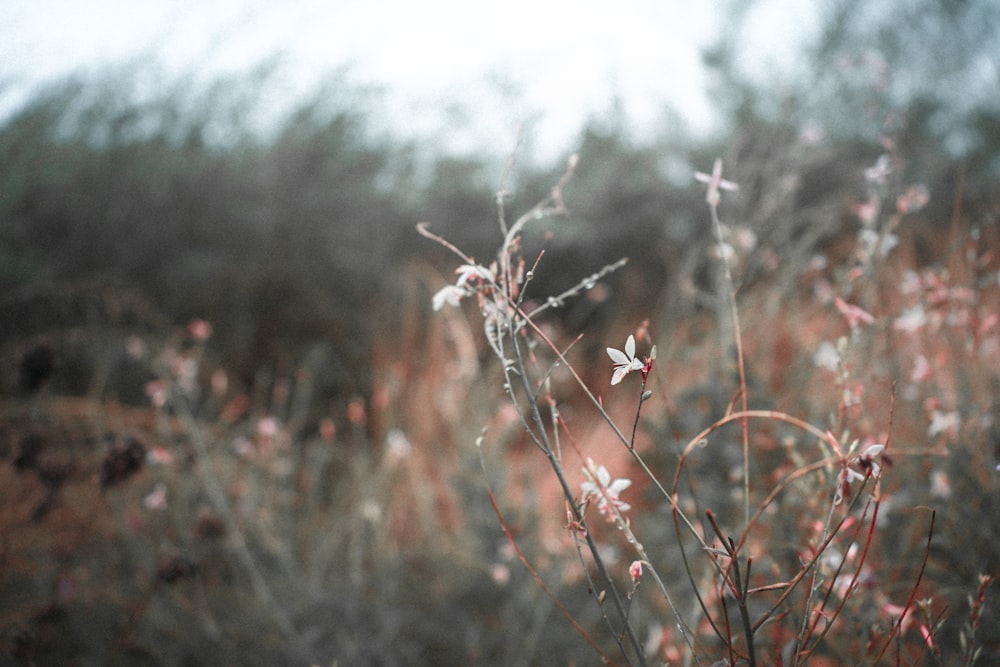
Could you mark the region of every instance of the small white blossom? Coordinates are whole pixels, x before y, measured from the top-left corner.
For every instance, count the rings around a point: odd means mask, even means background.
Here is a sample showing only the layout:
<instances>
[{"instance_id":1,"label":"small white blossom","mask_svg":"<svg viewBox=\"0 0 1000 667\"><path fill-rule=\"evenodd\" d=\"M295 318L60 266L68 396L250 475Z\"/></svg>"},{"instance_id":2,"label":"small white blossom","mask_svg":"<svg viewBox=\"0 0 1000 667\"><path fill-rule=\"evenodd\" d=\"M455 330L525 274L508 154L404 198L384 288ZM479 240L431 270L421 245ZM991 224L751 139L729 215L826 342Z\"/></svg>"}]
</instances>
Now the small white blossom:
<instances>
[{"instance_id":1,"label":"small white blossom","mask_svg":"<svg viewBox=\"0 0 1000 667\"><path fill-rule=\"evenodd\" d=\"M912 383L919 383L925 381L932 375L933 370L926 356L922 354L918 354L914 356L913 366L909 378Z\"/></svg>"},{"instance_id":2,"label":"small white blossom","mask_svg":"<svg viewBox=\"0 0 1000 667\"><path fill-rule=\"evenodd\" d=\"M885 446L885 445L880 443L876 443L868 446L862 454L862 458L870 459L881 454Z\"/></svg>"},{"instance_id":3,"label":"small white blossom","mask_svg":"<svg viewBox=\"0 0 1000 667\"><path fill-rule=\"evenodd\" d=\"M144 497L143 503L146 508L150 510L162 510L167 508L167 490L166 486L163 482L159 482L151 492Z\"/></svg>"},{"instance_id":4,"label":"small white blossom","mask_svg":"<svg viewBox=\"0 0 1000 667\"><path fill-rule=\"evenodd\" d=\"M881 154L874 165L865 170L865 175L866 179L873 183L880 184L884 184L891 173L893 169L890 157L886 154Z\"/></svg>"},{"instance_id":5,"label":"small white blossom","mask_svg":"<svg viewBox=\"0 0 1000 667\"><path fill-rule=\"evenodd\" d=\"M459 267L455 270L459 275L456 285L463 288L472 278L478 278L486 282L494 282L494 274L488 269L479 265L471 264L466 264Z\"/></svg>"},{"instance_id":6,"label":"small white blossom","mask_svg":"<svg viewBox=\"0 0 1000 667\"><path fill-rule=\"evenodd\" d=\"M911 269L905 272L902 280L899 284L899 290L901 294L911 295L916 294L923 290L923 282L919 274L915 271Z\"/></svg>"},{"instance_id":7,"label":"small white blossom","mask_svg":"<svg viewBox=\"0 0 1000 667\"><path fill-rule=\"evenodd\" d=\"M881 455L885 445L883 444L872 444L865 449L858 458L858 462L863 468L871 470L872 474L876 477L880 475L880 467L878 463L875 459Z\"/></svg>"},{"instance_id":8,"label":"small white blossom","mask_svg":"<svg viewBox=\"0 0 1000 667\"><path fill-rule=\"evenodd\" d=\"M612 385L617 385L630 371L640 370L644 368L644 363L639 359L635 359L635 341L633 335L629 335L624 348L624 352L610 347L606 348L607 353L613 362L615 368L611 382Z\"/></svg>"},{"instance_id":9,"label":"small white blossom","mask_svg":"<svg viewBox=\"0 0 1000 667\"><path fill-rule=\"evenodd\" d=\"M493 283L494 279L493 273L487 268L474 264L464 264L455 269L459 276L455 284L444 287L435 294L432 299L432 306L435 311L440 310L445 305L457 307L460 303L461 299L472 294L477 282Z\"/></svg>"},{"instance_id":10,"label":"small white blossom","mask_svg":"<svg viewBox=\"0 0 1000 667\"><path fill-rule=\"evenodd\" d=\"M706 202L712 206L716 206L719 203L720 197L719 189L732 191L740 189L736 183L722 179L722 160L717 158L714 163L712 174L706 174L698 171L694 175L695 179L703 183L707 184L706 198Z\"/></svg>"},{"instance_id":11,"label":"small white blossom","mask_svg":"<svg viewBox=\"0 0 1000 667\"><path fill-rule=\"evenodd\" d=\"M928 320L926 312L921 304L917 304L902 312L895 320L893 325L895 330L911 334L915 333L927 324Z\"/></svg>"},{"instance_id":12,"label":"small white blossom","mask_svg":"<svg viewBox=\"0 0 1000 667\"><path fill-rule=\"evenodd\" d=\"M954 437L961 425L960 415L956 411L946 412L934 409L931 413L931 423L928 429L928 436L933 437L944 435L950 437Z\"/></svg>"},{"instance_id":13,"label":"small white blossom","mask_svg":"<svg viewBox=\"0 0 1000 667\"><path fill-rule=\"evenodd\" d=\"M617 508L618 512L626 512L632 507L620 499L620 493L631 485L631 480L622 478L612 480L610 474L604 465L596 466L592 460L588 458L587 465L583 470L589 479L581 483L584 501L592 498L596 499L598 511L610 521L614 521L616 517L612 507Z\"/></svg>"},{"instance_id":14,"label":"small white blossom","mask_svg":"<svg viewBox=\"0 0 1000 667\"><path fill-rule=\"evenodd\" d=\"M822 341L813 356L813 361L814 365L820 368L824 368L834 372L838 372L841 362L840 353L835 345L828 341Z\"/></svg>"},{"instance_id":15,"label":"small white blossom","mask_svg":"<svg viewBox=\"0 0 1000 667\"><path fill-rule=\"evenodd\" d=\"M935 470L930 473L931 493L934 497L945 499L951 497L952 491L950 480L946 472L939 470Z\"/></svg>"},{"instance_id":16,"label":"small white blossom","mask_svg":"<svg viewBox=\"0 0 1000 667\"><path fill-rule=\"evenodd\" d=\"M462 298L467 295L467 290L453 285L448 285L437 292L432 299L432 304L433 310L437 311L442 309L444 305L448 305L458 307Z\"/></svg>"},{"instance_id":17,"label":"small white blossom","mask_svg":"<svg viewBox=\"0 0 1000 667\"><path fill-rule=\"evenodd\" d=\"M380 522L383 515L383 511L381 505L376 501L372 499L367 499L361 503L360 514L365 520L372 524L376 524Z\"/></svg>"},{"instance_id":18,"label":"small white blossom","mask_svg":"<svg viewBox=\"0 0 1000 667\"><path fill-rule=\"evenodd\" d=\"M870 445L860 454L853 458L851 462L859 466L864 472L860 472L850 467L845 463L840 473L835 501L838 505L850 493L851 485L855 482L864 482L870 475L877 479L881 472L880 464L875 460L882 455L885 445L879 443Z\"/></svg>"},{"instance_id":19,"label":"small white blossom","mask_svg":"<svg viewBox=\"0 0 1000 667\"><path fill-rule=\"evenodd\" d=\"M412 452L412 445L404 431L397 428L393 428L387 433L385 446L389 464L394 464L408 457Z\"/></svg>"}]
</instances>

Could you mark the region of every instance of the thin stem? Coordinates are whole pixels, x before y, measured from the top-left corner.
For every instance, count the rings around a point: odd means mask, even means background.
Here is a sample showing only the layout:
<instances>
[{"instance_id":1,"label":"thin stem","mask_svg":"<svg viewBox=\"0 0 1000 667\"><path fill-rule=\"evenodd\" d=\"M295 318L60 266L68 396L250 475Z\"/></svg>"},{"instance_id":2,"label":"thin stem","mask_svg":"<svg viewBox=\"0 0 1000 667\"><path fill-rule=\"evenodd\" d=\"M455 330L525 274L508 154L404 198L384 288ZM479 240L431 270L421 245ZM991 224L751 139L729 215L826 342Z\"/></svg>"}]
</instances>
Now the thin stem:
<instances>
[{"instance_id":1,"label":"thin stem","mask_svg":"<svg viewBox=\"0 0 1000 667\"><path fill-rule=\"evenodd\" d=\"M748 407L748 402L744 355L741 334L741 328L734 284L722 233L722 228L718 213L718 206L716 202L710 204L711 217L720 256L720 261L723 269L724 285L729 308L732 328L731 334L736 348L737 358L737 367L739 375L739 388L742 412L746 414ZM750 493L749 446L748 423L745 418L741 421L742 433L744 480L744 522L749 524L750 508Z\"/></svg>"},{"instance_id":2,"label":"thin stem","mask_svg":"<svg viewBox=\"0 0 1000 667\"><path fill-rule=\"evenodd\" d=\"M917 591L925 571L931 548L931 543L934 531L934 525L936 517L936 511L931 509L930 523L928 531L926 544L920 568L909 597L900 615L898 620L894 623L890 637L883 646L875 661L875 665L882 658L891 643L892 638L892 634L901 634L902 623L911 608L915 602Z\"/></svg>"},{"instance_id":3,"label":"thin stem","mask_svg":"<svg viewBox=\"0 0 1000 667\"><path fill-rule=\"evenodd\" d=\"M731 537L725 535L718 524L714 514L711 510L706 510L706 517L719 539L729 558L729 565L723 573L723 590L719 593L724 605L725 595L725 587L729 588L737 602L746 643L748 664L752 667L756 665L754 645L754 628L752 627L747 602L749 591L750 574L752 559L748 558L745 574L741 575L739 559L739 547ZM728 631L728 613L724 610L724 618L726 622Z\"/></svg>"},{"instance_id":4,"label":"thin stem","mask_svg":"<svg viewBox=\"0 0 1000 667\"><path fill-rule=\"evenodd\" d=\"M641 412L645 400L645 396L647 379L645 371L643 371L640 389L639 400L637 404L635 417L633 422L632 431L629 443L629 448L634 451L635 445L635 440Z\"/></svg>"}]
</instances>

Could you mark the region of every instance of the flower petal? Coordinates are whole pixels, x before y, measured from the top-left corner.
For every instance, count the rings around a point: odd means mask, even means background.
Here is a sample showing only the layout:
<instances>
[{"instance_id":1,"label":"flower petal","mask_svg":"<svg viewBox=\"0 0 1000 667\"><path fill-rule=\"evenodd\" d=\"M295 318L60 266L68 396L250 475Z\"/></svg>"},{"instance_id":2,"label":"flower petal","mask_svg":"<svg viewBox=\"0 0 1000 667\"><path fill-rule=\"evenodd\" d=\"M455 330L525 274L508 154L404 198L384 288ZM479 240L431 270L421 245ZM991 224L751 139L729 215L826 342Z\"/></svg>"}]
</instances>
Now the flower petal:
<instances>
[{"instance_id":1,"label":"flower petal","mask_svg":"<svg viewBox=\"0 0 1000 667\"><path fill-rule=\"evenodd\" d=\"M631 479L620 478L615 480L606 488L613 494L617 496L631 485Z\"/></svg>"},{"instance_id":2,"label":"flower petal","mask_svg":"<svg viewBox=\"0 0 1000 667\"><path fill-rule=\"evenodd\" d=\"M625 353L630 361L635 358L635 341L634 336L630 334L626 340L625 349Z\"/></svg>"},{"instance_id":3,"label":"flower petal","mask_svg":"<svg viewBox=\"0 0 1000 667\"><path fill-rule=\"evenodd\" d=\"M437 311L442 309L444 305L458 306L462 297L465 295L465 291L457 286L449 285L438 291L432 298L432 304L433 310Z\"/></svg>"},{"instance_id":4,"label":"flower petal","mask_svg":"<svg viewBox=\"0 0 1000 667\"><path fill-rule=\"evenodd\" d=\"M456 284L463 287L472 277L477 277L487 282L493 282L494 277L491 271L481 266L473 264L465 264L457 268L455 272L459 274Z\"/></svg>"},{"instance_id":5,"label":"flower petal","mask_svg":"<svg viewBox=\"0 0 1000 667\"><path fill-rule=\"evenodd\" d=\"M621 351L613 348L608 347L606 350L609 356L616 365L628 365L631 361L629 357Z\"/></svg>"},{"instance_id":6,"label":"flower petal","mask_svg":"<svg viewBox=\"0 0 1000 667\"><path fill-rule=\"evenodd\" d=\"M873 444L866 448L861 455L862 458L869 459L873 458L881 454L881 453L884 448L884 444Z\"/></svg>"}]
</instances>

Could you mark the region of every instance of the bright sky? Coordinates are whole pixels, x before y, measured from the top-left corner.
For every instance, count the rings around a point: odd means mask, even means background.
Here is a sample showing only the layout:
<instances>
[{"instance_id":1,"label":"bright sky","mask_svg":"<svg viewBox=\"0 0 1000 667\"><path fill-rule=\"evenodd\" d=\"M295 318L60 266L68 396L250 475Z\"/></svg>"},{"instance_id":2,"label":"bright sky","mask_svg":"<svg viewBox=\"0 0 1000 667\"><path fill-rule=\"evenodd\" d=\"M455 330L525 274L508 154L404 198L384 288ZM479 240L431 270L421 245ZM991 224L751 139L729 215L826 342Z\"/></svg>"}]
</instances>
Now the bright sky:
<instances>
[{"instance_id":1,"label":"bright sky","mask_svg":"<svg viewBox=\"0 0 1000 667\"><path fill-rule=\"evenodd\" d=\"M0 80L23 92L33 85L81 68L90 72L127 59L152 59L179 72L195 71L207 81L219 73L237 72L280 52L286 58L289 90L306 92L329 71L347 65L351 82L383 86L388 93L387 122L404 136L454 130L458 142L487 142L505 151L512 146L518 125L526 123L540 152L566 151L583 121L608 110L616 97L622 100L628 118L639 128L662 121L666 106L681 112L693 131L708 131L713 121L699 52L717 33L724 1L638 0L620 3L561 0L410 1L398 0L212 0L5 0L0 7ZM783 33L803 28L802 16L787 14L795 0L761 0L757 21L763 21L762 57L786 57L775 45L791 50L796 40Z\"/></svg>"}]
</instances>

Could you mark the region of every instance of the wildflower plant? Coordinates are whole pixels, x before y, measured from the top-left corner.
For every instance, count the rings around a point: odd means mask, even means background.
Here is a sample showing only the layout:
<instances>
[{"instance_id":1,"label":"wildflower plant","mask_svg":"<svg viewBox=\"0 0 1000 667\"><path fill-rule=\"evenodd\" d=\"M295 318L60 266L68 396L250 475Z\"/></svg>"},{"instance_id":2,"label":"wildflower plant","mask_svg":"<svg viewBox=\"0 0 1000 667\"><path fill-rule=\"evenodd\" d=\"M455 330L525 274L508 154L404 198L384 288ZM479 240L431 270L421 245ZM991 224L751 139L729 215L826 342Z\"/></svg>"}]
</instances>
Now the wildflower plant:
<instances>
[{"instance_id":1,"label":"wildflower plant","mask_svg":"<svg viewBox=\"0 0 1000 667\"><path fill-rule=\"evenodd\" d=\"M534 295L532 280L545 254L526 258L522 238L536 221L566 214L562 193L578 164L576 156L546 198L509 224L503 186L497 198L500 241L495 256L481 263L421 223L418 233L450 250L458 258L457 279L433 295L434 310L473 302L482 319L485 338L502 368L503 390L525 434L556 479L565 503L566 534L606 630L605 640L578 621L520 549L489 486L491 504L510 544L535 580L605 662L641 665L670 658L696 664L804 664L819 652L829 651L832 636L850 644L844 615L877 605L863 600L881 502L881 488L891 449L892 409L886 416L883 442L861 442L840 422L827 428L778 410L751 409L735 287L725 246L729 237L719 215L722 192L736 192L738 185L722 178L722 161L717 159L711 174L696 173L694 178L704 184L720 269L720 328L731 333L739 385L727 412L683 444L657 437L650 443L639 443L642 411L654 394L669 400L669 381L656 372L656 345L640 355L635 335L628 335L622 348L606 346L615 405L630 391L630 375L639 375L631 429L619 427L599 389L591 388L568 359L581 335L561 346L541 323L540 316L565 305L626 264L624 259L599 269L560 295ZM633 464L627 471L610 469L600 458L584 454L551 389L555 373L568 377L603 426L604 450L622 446ZM740 453L731 496L738 498L739 512L712 506L715 495L698 477L705 456L726 460L735 436ZM874 633L856 655L882 655L904 630L897 621ZM645 604L668 615L645 632L636 619L641 604L635 594L644 577L653 583ZM673 525L672 535L650 530L650 542L642 534L649 526L645 511L665 510ZM837 305L853 328L875 321L868 312L839 298ZM785 432L784 444L755 452L758 427ZM676 453L672 474L647 460L651 449ZM618 576L605 547L613 541L631 564ZM780 538L771 524L777 515L789 515L792 534ZM901 614L913 613L922 568ZM569 471L578 466L584 477L579 486L571 484ZM485 433L476 442L485 469ZM593 512L618 530L601 530ZM780 555L790 547L796 555L791 559Z\"/></svg>"}]
</instances>

